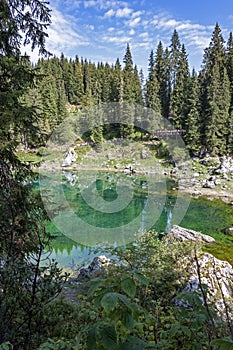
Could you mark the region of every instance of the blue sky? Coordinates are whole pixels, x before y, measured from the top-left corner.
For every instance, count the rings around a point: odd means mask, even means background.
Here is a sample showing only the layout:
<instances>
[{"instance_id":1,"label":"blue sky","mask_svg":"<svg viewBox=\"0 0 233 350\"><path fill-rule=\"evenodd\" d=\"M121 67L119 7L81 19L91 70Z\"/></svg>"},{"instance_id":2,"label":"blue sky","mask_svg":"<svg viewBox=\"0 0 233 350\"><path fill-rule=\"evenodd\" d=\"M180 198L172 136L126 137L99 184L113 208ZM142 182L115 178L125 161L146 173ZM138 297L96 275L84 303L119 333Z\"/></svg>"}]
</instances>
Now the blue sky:
<instances>
[{"instance_id":1,"label":"blue sky","mask_svg":"<svg viewBox=\"0 0 233 350\"><path fill-rule=\"evenodd\" d=\"M181 42L185 44L189 57L190 68L194 67L198 70L201 64L204 48L208 46L216 21L220 24L224 38L228 40L229 32L233 30L233 0L210 1L200 0L193 1L177 0L161 0L155 1L143 0L139 1L103 0L50 0L50 6L52 13L52 24L48 31L49 37L47 41L47 48L58 57L63 52L65 56L72 57L76 55L89 59L94 62L100 61L114 63L118 57L122 61L127 43L130 45L134 63L147 74L147 66L149 54L152 49L156 50L159 41L161 40L164 46L170 45L171 36L175 28L177 29ZM30 56L35 60L35 52Z\"/></svg>"}]
</instances>

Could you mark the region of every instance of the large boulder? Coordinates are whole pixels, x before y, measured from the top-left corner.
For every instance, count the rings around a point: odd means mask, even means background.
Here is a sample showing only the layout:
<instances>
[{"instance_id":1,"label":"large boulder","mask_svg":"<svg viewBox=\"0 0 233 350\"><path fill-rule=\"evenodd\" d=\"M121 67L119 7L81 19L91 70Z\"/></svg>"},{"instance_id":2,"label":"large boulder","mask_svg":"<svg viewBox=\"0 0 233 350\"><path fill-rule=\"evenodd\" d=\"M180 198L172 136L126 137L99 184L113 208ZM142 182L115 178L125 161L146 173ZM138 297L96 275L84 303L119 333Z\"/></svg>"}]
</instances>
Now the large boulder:
<instances>
[{"instance_id":1,"label":"large boulder","mask_svg":"<svg viewBox=\"0 0 233 350\"><path fill-rule=\"evenodd\" d=\"M70 147L66 154L62 164L62 167L70 166L74 161L75 163L77 159L77 155L75 151L72 147Z\"/></svg>"},{"instance_id":2,"label":"large boulder","mask_svg":"<svg viewBox=\"0 0 233 350\"><path fill-rule=\"evenodd\" d=\"M199 295L201 300L203 301L203 296L200 288L200 284L207 287L207 301L211 304L215 306L217 312L222 318L226 318L226 306L231 316L233 316L233 270L232 266L228 262L220 260L216 258L212 255L208 253L205 253L196 259L194 259L189 268L190 276L185 288L184 287L184 291L189 292L195 292ZM178 303L184 306L182 299Z\"/></svg>"},{"instance_id":3,"label":"large boulder","mask_svg":"<svg viewBox=\"0 0 233 350\"><path fill-rule=\"evenodd\" d=\"M172 229L171 230L168 234L167 236L168 238L170 237L175 239L179 241L200 241L208 243L211 243L215 241L215 239L210 236L203 234L200 232L195 231L190 229L183 228L177 225L173 225Z\"/></svg>"}]
</instances>

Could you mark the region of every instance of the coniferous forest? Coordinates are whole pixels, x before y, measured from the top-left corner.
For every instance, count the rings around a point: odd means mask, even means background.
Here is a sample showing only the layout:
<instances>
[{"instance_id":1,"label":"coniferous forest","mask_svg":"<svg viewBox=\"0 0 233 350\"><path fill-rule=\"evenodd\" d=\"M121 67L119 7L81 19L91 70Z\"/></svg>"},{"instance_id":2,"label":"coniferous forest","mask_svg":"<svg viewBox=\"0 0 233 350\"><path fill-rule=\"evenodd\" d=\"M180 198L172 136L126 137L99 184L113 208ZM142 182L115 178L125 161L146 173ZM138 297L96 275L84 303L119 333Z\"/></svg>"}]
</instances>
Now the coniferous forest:
<instances>
[{"instance_id":1,"label":"coniferous forest","mask_svg":"<svg viewBox=\"0 0 233 350\"><path fill-rule=\"evenodd\" d=\"M30 65L30 69L36 74L33 88L29 88L22 96L22 103L35 112L36 118L31 113L26 120L22 121L22 128L17 127L17 131L21 140L27 147L38 146L45 142L53 129L67 117L70 112L101 103L116 102L126 102L139 104L151 108L164 117L173 116L174 128L187 130L184 139L188 148L192 152L197 152L204 148L212 155L232 154L233 120L232 114L233 106L233 38L231 32L226 44L223 38L220 27L216 24L209 44L204 53L201 71L190 70L186 48L180 41L178 33L175 29L169 47L164 47L160 41L158 47L150 52L148 60L148 76L144 77L145 72L139 71L133 60L129 44L123 57L123 65L117 57L115 65L100 62L96 64L77 56L73 59L68 59L62 54L60 58L54 57L39 60L35 65ZM30 124L28 128L24 128L26 121Z\"/></svg>"},{"instance_id":2,"label":"coniferous forest","mask_svg":"<svg viewBox=\"0 0 233 350\"><path fill-rule=\"evenodd\" d=\"M217 281L218 294L214 295L216 299L209 301L208 287L201 279L201 258L203 254L202 245L173 241L154 232L148 232L134 244L113 250L119 264L112 264L93 279L78 283L77 279L69 277L50 256L51 237L44 224L49 220L39 193L33 186L39 174L18 156L18 149L28 150L44 146L53 130L73 113L82 113L83 108L109 102L130 102L148 107L165 118L172 117L174 128L186 130L184 140L191 155L209 154L213 156L232 155L233 151L233 35L229 32L229 40L225 42L219 24L215 26L209 45L204 52L201 71L190 70L187 51L175 29L169 47L163 47L162 41L148 55L148 72L138 71L130 46L126 42L126 52L114 64L89 62L88 58L77 57L71 59L64 56L55 57L46 50L47 29L51 21L49 4L39 0L0 0L0 350L136 350L213 349L218 350L233 349L232 296L225 296L216 266L211 270ZM134 127L126 129L99 128L95 135L98 140L113 137L134 137ZM189 268L196 265L199 289L194 292L186 289ZM38 48L41 58L35 63L30 62L30 58L22 53L22 45L30 45L32 49ZM220 297L222 301L220 313L216 306Z\"/></svg>"}]
</instances>

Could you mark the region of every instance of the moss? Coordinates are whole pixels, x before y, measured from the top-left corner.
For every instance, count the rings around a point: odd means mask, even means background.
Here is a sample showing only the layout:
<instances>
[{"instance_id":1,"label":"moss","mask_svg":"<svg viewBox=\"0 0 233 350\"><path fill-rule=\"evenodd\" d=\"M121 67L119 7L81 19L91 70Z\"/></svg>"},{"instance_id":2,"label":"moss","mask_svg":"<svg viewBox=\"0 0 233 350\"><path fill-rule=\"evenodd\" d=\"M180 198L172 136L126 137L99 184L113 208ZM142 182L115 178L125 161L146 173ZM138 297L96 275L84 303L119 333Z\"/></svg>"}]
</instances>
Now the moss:
<instances>
[{"instance_id":1,"label":"moss","mask_svg":"<svg viewBox=\"0 0 233 350\"><path fill-rule=\"evenodd\" d=\"M231 244L227 244L223 242L217 242L207 245L206 244L203 248L203 250L213 255L217 258L221 260L225 260L228 261L233 267L233 238Z\"/></svg>"},{"instance_id":2,"label":"moss","mask_svg":"<svg viewBox=\"0 0 233 350\"><path fill-rule=\"evenodd\" d=\"M26 163L39 164L41 160L41 156L35 151L17 151L16 156L17 154L17 156L21 162Z\"/></svg>"}]
</instances>

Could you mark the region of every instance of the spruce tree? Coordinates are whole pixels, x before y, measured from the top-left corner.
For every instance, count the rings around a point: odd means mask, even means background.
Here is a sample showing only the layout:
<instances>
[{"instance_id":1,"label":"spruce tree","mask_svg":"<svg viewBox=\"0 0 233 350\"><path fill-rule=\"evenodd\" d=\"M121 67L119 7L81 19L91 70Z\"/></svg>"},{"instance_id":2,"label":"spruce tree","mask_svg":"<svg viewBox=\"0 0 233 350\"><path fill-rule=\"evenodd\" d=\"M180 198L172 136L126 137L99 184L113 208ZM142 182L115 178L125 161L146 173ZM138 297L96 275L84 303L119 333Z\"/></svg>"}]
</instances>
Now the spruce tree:
<instances>
[{"instance_id":1,"label":"spruce tree","mask_svg":"<svg viewBox=\"0 0 233 350\"><path fill-rule=\"evenodd\" d=\"M163 117L167 117L169 112L169 105L170 103L167 92L168 93L167 89L168 85L166 73L166 63L165 54L163 50L163 46L161 41L160 41L157 48L155 59L154 67L156 75L156 77L158 81L159 89L158 93L160 101L161 108L161 112Z\"/></svg>"},{"instance_id":2,"label":"spruce tree","mask_svg":"<svg viewBox=\"0 0 233 350\"><path fill-rule=\"evenodd\" d=\"M227 68L228 76L230 84L230 96L231 94L230 100L231 98L229 113L227 126L228 130L227 141L227 151L232 154L233 152L233 37L232 32L230 32L229 39L227 45Z\"/></svg>"},{"instance_id":3,"label":"spruce tree","mask_svg":"<svg viewBox=\"0 0 233 350\"><path fill-rule=\"evenodd\" d=\"M188 86L189 78L189 70L187 56L185 48L183 44L178 57L178 61L176 64L175 82L171 96L170 106L170 110L172 110L174 114L174 123L175 127L179 129L184 128L187 111Z\"/></svg>"},{"instance_id":4,"label":"spruce tree","mask_svg":"<svg viewBox=\"0 0 233 350\"><path fill-rule=\"evenodd\" d=\"M187 147L192 153L196 154L200 150L201 146L201 122L200 115L201 111L200 96L200 85L198 76L194 70L192 76L190 80L190 85L188 91L188 96L186 101L188 108L187 113L187 117L185 122L185 126L186 132L184 136L185 141L187 145Z\"/></svg>"},{"instance_id":5,"label":"spruce tree","mask_svg":"<svg viewBox=\"0 0 233 350\"><path fill-rule=\"evenodd\" d=\"M161 114L161 104L159 96L159 83L157 77L157 72L155 68L154 57L153 51L151 51L149 59L149 63L148 72L149 72L145 87L145 99L146 107L152 108L157 114Z\"/></svg>"},{"instance_id":6,"label":"spruce tree","mask_svg":"<svg viewBox=\"0 0 233 350\"><path fill-rule=\"evenodd\" d=\"M170 68L171 80L171 84L172 92L176 84L176 80L178 72L180 60L181 49L181 45L178 33L175 28L171 39L170 52Z\"/></svg>"},{"instance_id":7,"label":"spruce tree","mask_svg":"<svg viewBox=\"0 0 233 350\"><path fill-rule=\"evenodd\" d=\"M201 99L202 101L203 136L202 142L207 148L210 153L215 154L225 154L227 146L226 141L228 133L228 128L230 101L230 84L226 68L226 52L224 44L224 40L219 26L217 22L209 46L205 51L203 63L203 69L201 73L202 95Z\"/></svg>"},{"instance_id":8,"label":"spruce tree","mask_svg":"<svg viewBox=\"0 0 233 350\"><path fill-rule=\"evenodd\" d=\"M133 86L134 102L137 104L143 105L142 87L141 82L141 81L138 70L136 64L133 71Z\"/></svg>"},{"instance_id":9,"label":"spruce tree","mask_svg":"<svg viewBox=\"0 0 233 350\"><path fill-rule=\"evenodd\" d=\"M134 74L133 61L131 52L129 44L127 44L126 52L123 59L124 64L123 73L123 101L128 103L130 104L135 103L134 79ZM121 116L121 128L120 126L121 133L121 137L125 138L128 137L132 137L134 130L134 107L129 105L128 107L124 108L123 114L125 115ZM123 121L127 123L125 125Z\"/></svg>"}]
</instances>

